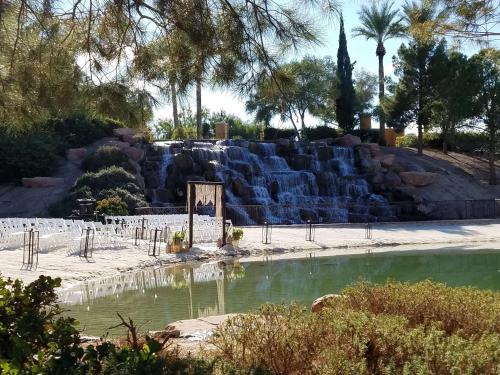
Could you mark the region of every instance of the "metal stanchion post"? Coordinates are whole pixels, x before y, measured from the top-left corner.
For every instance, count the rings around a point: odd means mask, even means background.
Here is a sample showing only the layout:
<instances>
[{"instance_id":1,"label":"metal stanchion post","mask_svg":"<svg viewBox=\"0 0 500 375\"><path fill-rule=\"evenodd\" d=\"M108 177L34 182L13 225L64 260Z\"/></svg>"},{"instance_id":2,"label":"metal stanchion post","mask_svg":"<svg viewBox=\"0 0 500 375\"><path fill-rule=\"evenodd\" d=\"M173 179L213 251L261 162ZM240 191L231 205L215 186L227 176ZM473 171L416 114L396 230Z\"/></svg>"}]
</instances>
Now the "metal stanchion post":
<instances>
[{"instance_id":1,"label":"metal stanchion post","mask_svg":"<svg viewBox=\"0 0 500 375\"><path fill-rule=\"evenodd\" d=\"M370 223L366 223L365 226L365 239L372 239L372 224Z\"/></svg>"},{"instance_id":2,"label":"metal stanchion post","mask_svg":"<svg viewBox=\"0 0 500 375\"><path fill-rule=\"evenodd\" d=\"M306 227L306 241L314 241L315 237L315 225L311 220L307 220Z\"/></svg>"},{"instance_id":3,"label":"metal stanchion post","mask_svg":"<svg viewBox=\"0 0 500 375\"><path fill-rule=\"evenodd\" d=\"M26 269L31 269L35 264L35 269L38 265L39 243L39 231L35 231L33 228L25 230L23 240L23 267L26 266Z\"/></svg>"},{"instance_id":4,"label":"metal stanchion post","mask_svg":"<svg viewBox=\"0 0 500 375\"><path fill-rule=\"evenodd\" d=\"M266 221L263 223L262 232L262 243L265 244L270 244L271 242L272 226L273 225Z\"/></svg>"},{"instance_id":5,"label":"metal stanchion post","mask_svg":"<svg viewBox=\"0 0 500 375\"><path fill-rule=\"evenodd\" d=\"M94 229L93 229L89 227L88 228L82 229L82 236L80 242L80 249L79 256L82 257L87 258L92 257L92 253L94 244Z\"/></svg>"},{"instance_id":6,"label":"metal stanchion post","mask_svg":"<svg viewBox=\"0 0 500 375\"><path fill-rule=\"evenodd\" d=\"M153 256L155 257L160 254L160 245L162 241L162 234L163 230L161 229L155 228L150 231L150 239L148 253L149 256Z\"/></svg>"}]
</instances>

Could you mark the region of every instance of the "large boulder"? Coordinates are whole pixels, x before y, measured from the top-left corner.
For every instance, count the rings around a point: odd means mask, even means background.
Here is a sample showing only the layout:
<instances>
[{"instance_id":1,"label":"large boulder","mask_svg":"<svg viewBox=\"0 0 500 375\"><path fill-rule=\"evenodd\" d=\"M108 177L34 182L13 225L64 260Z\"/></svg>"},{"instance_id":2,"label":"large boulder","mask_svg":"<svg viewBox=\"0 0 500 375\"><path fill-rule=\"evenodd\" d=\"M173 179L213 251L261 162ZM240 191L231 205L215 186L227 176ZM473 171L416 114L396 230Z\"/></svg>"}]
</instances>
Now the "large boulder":
<instances>
[{"instance_id":1,"label":"large boulder","mask_svg":"<svg viewBox=\"0 0 500 375\"><path fill-rule=\"evenodd\" d=\"M384 155L378 155L374 157L375 160L379 160L380 162L382 167L387 168L391 168L394 163L395 159L395 155L393 154L386 154Z\"/></svg>"},{"instance_id":2,"label":"large boulder","mask_svg":"<svg viewBox=\"0 0 500 375\"><path fill-rule=\"evenodd\" d=\"M328 146L322 146L317 149L318 160L321 161L327 161L333 158L333 148Z\"/></svg>"},{"instance_id":3,"label":"large boulder","mask_svg":"<svg viewBox=\"0 0 500 375\"><path fill-rule=\"evenodd\" d=\"M345 136L339 137L334 140L334 143L339 146L353 146L358 145L362 143L360 138L356 136L354 136L350 134L346 134Z\"/></svg>"},{"instance_id":4,"label":"large boulder","mask_svg":"<svg viewBox=\"0 0 500 375\"><path fill-rule=\"evenodd\" d=\"M87 156L88 152L89 151L85 148L70 148L66 150L66 159L69 161L76 162L80 162Z\"/></svg>"},{"instance_id":5,"label":"large boulder","mask_svg":"<svg viewBox=\"0 0 500 375\"><path fill-rule=\"evenodd\" d=\"M166 189L156 189L155 192L155 196L158 201L163 202L172 202L174 197L171 191Z\"/></svg>"},{"instance_id":6,"label":"large boulder","mask_svg":"<svg viewBox=\"0 0 500 375\"><path fill-rule=\"evenodd\" d=\"M437 178L438 174L430 172L409 171L411 172L400 172L399 175L401 179L405 184L418 187L422 187L427 186L433 183Z\"/></svg>"},{"instance_id":7,"label":"large boulder","mask_svg":"<svg viewBox=\"0 0 500 375\"><path fill-rule=\"evenodd\" d=\"M373 176L372 179L372 183L375 184L382 184L384 181L384 174L381 172L379 172Z\"/></svg>"},{"instance_id":8,"label":"large boulder","mask_svg":"<svg viewBox=\"0 0 500 375\"><path fill-rule=\"evenodd\" d=\"M402 182L401 179L397 173L390 171L385 174L384 179L384 184L387 188L391 190L401 185Z\"/></svg>"},{"instance_id":9,"label":"large boulder","mask_svg":"<svg viewBox=\"0 0 500 375\"><path fill-rule=\"evenodd\" d=\"M243 175L247 181L251 181L254 174L254 172L253 168L251 164L247 162L238 160L234 160L236 161L229 161L229 165L230 167Z\"/></svg>"},{"instance_id":10,"label":"large boulder","mask_svg":"<svg viewBox=\"0 0 500 375\"><path fill-rule=\"evenodd\" d=\"M193 159L190 155L182 153L182 154L175 155L174 160L174 164L178 171L179 171L183 173L191 173L193 169L193 165L194 163Z\"/></svg>"},{"instance_id":11,"label":"large boulder","mask_svg":"<svg viewBox=\"0 0 500 375\"><path fill-rule=\"evenodd\" d=\"M375 143L363 143L363 146L367 148L370 152L372 156L373 157L378 156L382 154L382 151L379 144Z\"/></svg>"},{"instance_id":12,"label":"large boulder","mask_svg":"<svg viewBox=\"0 0 500 375\"><path fill-rule=\"evenodd\" d=\"M298 170L311 170L312 166L313 156L311 155L297 154L296 156L295 154L291 160L291 165L293 169Z\"/></svg>"},{"instance_id":13,"label":"large boulder","mask_svg":"<svg viewBox=\"0 0 500 375\"><path fill-rule=\"evenodd\" d=\"M50 177L35 177L31 178L22 178L22 183L24 187L31 188L39 188L56 187L60 187L64 185L64 179L62 178Z\"/></svg>"},{"instance_id":14,"label":"large boulder","mask_svg":"<svg viewBox=\"0 0 500 375\"><path fill-rule=\"evenodd\" d=\"M144 141L145 139L144 135L140 134L136 134L132 135L123 135L121 138L123 141L128 143L131 145Z\"/></svg>"},{"instance_id":15,"label":"large boulder","mask_svg":"<svg viewBox=\"0 0 500 375\"><path fill-rule=\"evenodd\" d=\"M106 146L113 146L118 148L122 150L123 149L131 146L130 145L128 142L123 142L115 140L110 140L105 143Z\"/></svg>"},{"instance_id":16,"label":"large boulder","mask_svg":"<svg viewBox=\"0 0 500 375\"><path fill-rule=\"evenodd\" d=\"M361 173L369 175L374 175L381 171L381 166L379 161L374 159L361 159L360 162L360 167Z\"/></svg>"},{"instance_id":17,"label":"large boulder","mask_svg":"<svg viewBox=\"0 0 500 375\"><path fill-rule=\"evenodd\" d=\"M280 138L274 141L274 143L278 146L285 148L289 148L290 146L290 139Z\"/></svg>"},{"instance_id":18,"label":"large boulder","mask_svg":"<svg viewBox=\"0 0 500 375\"><path fill-rule=\"evenodd\" d=\"M147 160L142 165L142 171L145 172L154 172L154 171L158 172L160 169L160 162Z\"/></svg>"},{"instance_id":19,"label":"large boulder","mask_svg":"<svg viewBox=\"0 0 500 375\"><path fill-rule=\"evenodd\" d=\"M238 177L234 179L233 180L231 184L232 189L235 194L240 197L245 197L249 192L251 190L250 187L246 181Z\"/></svg>"},{"instance_id":20,"label":"large boulder","mask_svg":"<svg viewBox=\"0 0 500 375\"><path fill-rule=\"evenodd\" d=\"M321 311L325 306L325 305L330 303L334 300L341 297L341 295L335 294L328 294L318 298L312 303L311 310L313 313L317 313Z\"/></svg>"},{"instance_id":21,"label":"large boulder","mask_svg":"<svg viewBox=\"0 0 500 375\"><path fill-rule=\"evenodd\" d=\"M121 150L126 154L128 158L138 162L142 160L144 156L144 150L141 149L136 147L127 147Z\"/></svg>"},{"instance_id":22,"label":"large boulder","mask_svg":"<svg viewBox=\"0 0 500 375\"><path fill-rule=\"evenodd\" d=\"M131 128L115 128L117 129L113 129L113 135L117 137L130 136L131 136L135 135L138 131L137 129Z\"/></svg>"},{"instance_id":23,"label":"large boulder","mask_svg":"<svg viewBox=\"0 0 500 375\"><path fill-rule=\"evenodd\" d=\"M161 183L159 173L154 171L148 171L143 173L145 186L150 189L155 189L159 187Z\"/></svg>"}]
</instances>

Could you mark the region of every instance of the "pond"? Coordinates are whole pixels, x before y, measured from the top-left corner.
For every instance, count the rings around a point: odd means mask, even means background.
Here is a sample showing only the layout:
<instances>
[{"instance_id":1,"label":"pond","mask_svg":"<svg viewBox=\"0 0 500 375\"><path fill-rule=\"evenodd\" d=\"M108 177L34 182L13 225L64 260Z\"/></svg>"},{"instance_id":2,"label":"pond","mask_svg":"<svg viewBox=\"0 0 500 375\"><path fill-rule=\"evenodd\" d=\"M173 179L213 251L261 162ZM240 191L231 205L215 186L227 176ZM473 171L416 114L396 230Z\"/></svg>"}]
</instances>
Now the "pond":
<instances>
[{"instance_id":1,"label":"pond","mask_svg":"<svg viewBox=\"0 0 500 375\"><path fill-rule=\"evenodd\" d=\"M278 303L296 301L309 306L314 299L327 293L339 293L346 285L362 280L378 283L393 280L414 282L427 279L446 283L450 286L473 286L483 289L500 290L500 252L493 250L479 250L443 249L438 251L399 252L327 257L317 257L312 253L301 259L277 260L270 256L263 257L262 261L244 262L218 262L193 266L183 265L123 274L119 276L101 280L63 291L60 298L67 303L68 314L78 319L84 334L100 336L107 332L112 336L124 333L108 328L119 323L116 312L131 318L141 327L141 331L161 329L173 321L227 313L241 313L255 310L262 304L268 302Z\"/></svg>"}]
</instances>

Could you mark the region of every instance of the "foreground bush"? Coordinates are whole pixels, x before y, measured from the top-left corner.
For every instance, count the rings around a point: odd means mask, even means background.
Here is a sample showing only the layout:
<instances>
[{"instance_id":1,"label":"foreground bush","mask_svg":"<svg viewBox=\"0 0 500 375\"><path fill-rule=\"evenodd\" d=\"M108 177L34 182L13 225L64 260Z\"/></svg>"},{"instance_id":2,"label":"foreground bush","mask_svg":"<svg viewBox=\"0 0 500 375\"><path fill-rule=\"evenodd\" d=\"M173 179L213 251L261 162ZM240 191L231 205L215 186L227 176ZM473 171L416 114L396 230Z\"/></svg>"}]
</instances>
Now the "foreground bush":
<instances>
[{"instance_id":1,"label":"foreground bush","mask_svg":"<svg viewBox=\"0 0 500 375\"><path fill-rule=\"evenodd\" d=\"M213 339L213 344L218 348L217 356L220 369L235 369L246 372L257 369L275 374L488 374L497 374L500 370L500 294L469 288L450 288L429 282L413 284L390 283L385 285L360 284L346 289L341 297L335 299L318 314L310 314L307 309L296 306L264 306L258 314L235 317L221 326Z\"/></svg>"},{"instance_id":2,"label":"foreground bush","mask_svg":"<svg viewBox=\"0 0 500 375\"><path fill-rule=\"evenodd\" d=\"M0 373L6 375L29 374L82 375L115 374L131 375L140 374L148 375L173 374L212 374L212 364L204 361L188 358L182 359L167 353L160 354L165 345L147 336L142 338L130 339L123 346L119 347L108 341L95 346L90 345L82 348L76 320L61 315L63 311L57 303L55 288L60 286L61 280L43 276L25 287L21 281L5 280L0 276ZM128 324L122 318L122 324L136 334L136 329L131 319Z\"/></svg>"}]
</instances>

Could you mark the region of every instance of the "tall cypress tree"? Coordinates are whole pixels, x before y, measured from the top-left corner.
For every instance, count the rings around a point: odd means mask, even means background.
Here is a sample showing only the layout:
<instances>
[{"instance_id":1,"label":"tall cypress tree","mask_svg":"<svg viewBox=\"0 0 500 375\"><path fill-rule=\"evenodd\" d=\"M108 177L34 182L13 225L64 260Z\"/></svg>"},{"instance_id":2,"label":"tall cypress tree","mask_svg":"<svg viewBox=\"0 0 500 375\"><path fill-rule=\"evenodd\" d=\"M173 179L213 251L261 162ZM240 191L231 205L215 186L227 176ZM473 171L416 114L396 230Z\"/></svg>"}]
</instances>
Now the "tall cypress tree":
<instances>
[{"instance_id":1,"label":"tall cypress tree","mask_svg":"<svg viewBox=\"0 0 500 375\"><path fill-rule=\"evenodd\" d=\"M344 27L343 17L341 13L340 20L340 25L339 44L337 56L337 87L338 96L336 100L336 116L340 128L347 132L353 130L355 125L354 112L355 94L352 76L353 64L351 64L347 48L347 44Z\"/></svg>"}]
</instances>

